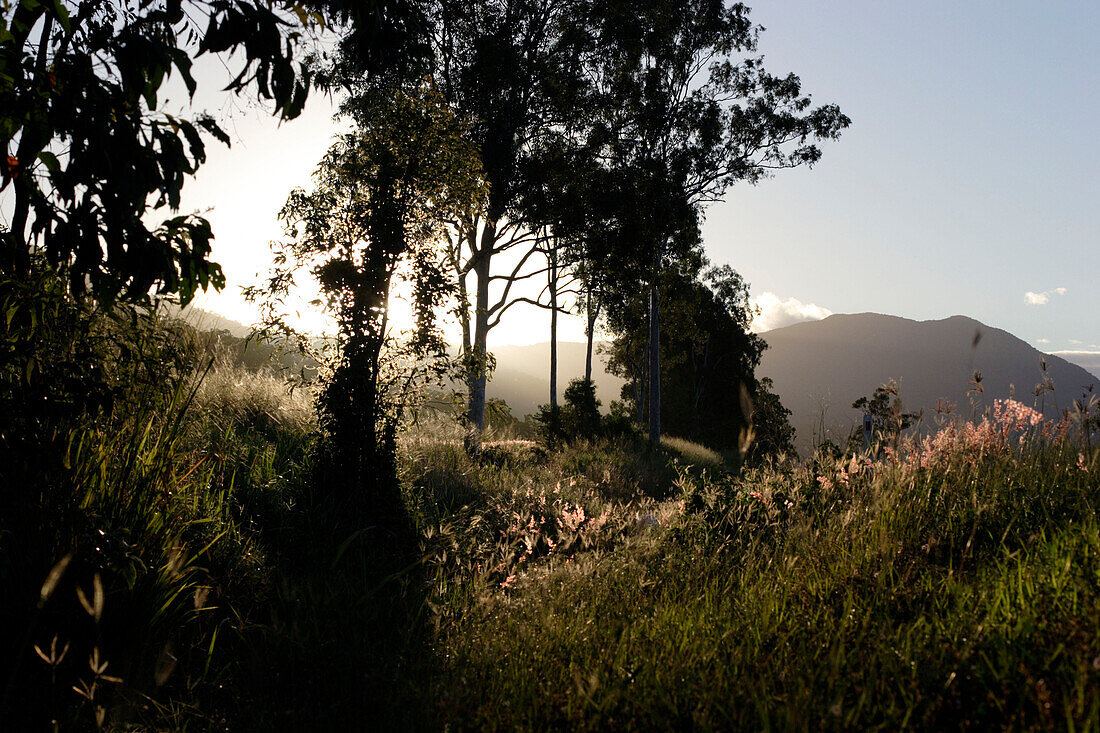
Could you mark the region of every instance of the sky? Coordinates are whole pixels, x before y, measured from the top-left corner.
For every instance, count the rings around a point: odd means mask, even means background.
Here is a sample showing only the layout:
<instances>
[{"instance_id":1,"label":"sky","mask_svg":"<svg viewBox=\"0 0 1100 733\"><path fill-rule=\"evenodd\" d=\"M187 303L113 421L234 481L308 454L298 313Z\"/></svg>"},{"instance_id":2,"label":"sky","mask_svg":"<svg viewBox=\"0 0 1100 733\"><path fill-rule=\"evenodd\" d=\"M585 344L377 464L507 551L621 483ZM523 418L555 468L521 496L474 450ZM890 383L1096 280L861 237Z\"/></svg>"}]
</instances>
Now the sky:
<instances>
[{"instance_id":1,"label":"sky","mask_svg":"<svg viewBox=\"0 0 1100 733\"><path fill-rule=\"evenodd\" d=\"M837 313L877 312L924 320L962 314L1011 332L1046 352L1100 350L1100 229L1096 217L1100 158L1095 126L1100 113L1100 4L1091 1L1030 3L990 0L903 2L790 0L755 4L752 17L766 28L759 46L771 73L796 72L816 103L836 102L853 121L840 140L824 144L824 156L814 168L785 171L755 186L739 185L707 210L703 236L708 257L716 264L730 264L744 276L760 309L758 331ZM211 110L229 115L235 142L229 151L211 146L208 163L185 189L182 209L206 211L216 234L214 254L227 273L229 287L221 294L199 296L198 305L247 323L253 317L238 288L256 281L270 262L268 242L281 235L276 215L291 188L304 185L335 131L332 101L316 94L300 119L279 125L256 107ZM548 340L547 314L517 306L490 336L490 345ZM581 319L568 319L561 338L582 340ZM208 62L199 72L215 77L219 71ZM305 314L303 324L317 326L324 320Z\"/></svg>"}]
</instances>

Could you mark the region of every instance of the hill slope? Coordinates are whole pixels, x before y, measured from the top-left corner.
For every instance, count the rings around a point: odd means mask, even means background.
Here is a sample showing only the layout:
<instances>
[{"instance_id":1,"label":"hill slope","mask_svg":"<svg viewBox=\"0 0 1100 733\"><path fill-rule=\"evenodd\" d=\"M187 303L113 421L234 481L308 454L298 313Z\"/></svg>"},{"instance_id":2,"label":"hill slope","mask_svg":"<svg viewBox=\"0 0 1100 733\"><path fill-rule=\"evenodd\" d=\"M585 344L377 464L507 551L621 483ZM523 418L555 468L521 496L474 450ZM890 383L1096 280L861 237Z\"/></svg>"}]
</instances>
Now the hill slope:
<instances>
[{"instance_id":1,"label":"hill slope","mask_svg":"<svg viewBox=\"0 0 1100 733\"><path fill-rule=\"evenodd\" d=\"M1045 355L1012 334L960 315L936 321L916 321L894 316L866 313L832 316L820 321L801 323L762 334L769 345L756 374L771 377L785 406L792 410L792 421L799 433L799 448L806 448L823 423L831 436L844 437L859 417L850 403L893 378L900 383L903 402L908 411L933 410L941 397L958 404L958 412L969 417L997 399L1013 394L1022 402L1045 410L1049 417L1082 393L1083 386L1100 382L1095 376L1057 356ZM1039 364L1042 356L1046 362L1046 376L1053 380L1055 392L1036 399L1034 389L1044 376ZM981 371L983 393L967 393L975 371Z\"/></svg>"},{"instance_id":2,"label":"hill slope","mask_svg":"<svg viewBox=\"0 0 1100 733\"><path fill-rule=\"evenodd\" d=\"M492 347L491 351L496 357L497 367L487 387L487 396L504 399L517 417L534 413L538 405L549 402L549 342L523 346L509 345ZM584 376L586 344L577 342L558 342L558 390L560 398L571 379ZM606 357L594 350L593 359L593 381L605 411L612 400L619 399L623 380L605 372Z\"/></svg>"}]
</instances>

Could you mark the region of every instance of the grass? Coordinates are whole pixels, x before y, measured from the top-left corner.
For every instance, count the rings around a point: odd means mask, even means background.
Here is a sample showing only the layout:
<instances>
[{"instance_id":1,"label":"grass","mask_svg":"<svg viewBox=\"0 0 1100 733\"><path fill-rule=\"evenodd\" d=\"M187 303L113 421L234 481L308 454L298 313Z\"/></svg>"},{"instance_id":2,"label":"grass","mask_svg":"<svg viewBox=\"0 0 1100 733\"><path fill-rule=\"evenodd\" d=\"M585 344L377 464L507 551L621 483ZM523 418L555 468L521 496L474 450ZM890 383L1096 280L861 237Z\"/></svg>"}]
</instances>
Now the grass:
<instances>
[{"instance_id":1,"label":"grass","mask_svg":"<svg viewBox=\"0 0 1100 733\"><path fill-rule=\"evenodd\" d=\"M953 428L900 446L889 457L843 456L743 470L703 446L669 437L654 451L635 437L572 444L550 452L532 442L493 434L477 455L463 450L461 429L439 418L408 428L399 441L399 473L414 539L406 545L370 526L335 534L332 501L311 489L313 430L309 393L288 393L280 380L220 362L200 382L187 378L159 391L135 391L110 420L83 423L47 437L47 452L9 468L8 476L36 489L8 507L0 527L0 579L13 593L5 611L4 724L19 730L58 720L64 728L270 730L387 728L516 729L788 729L1100 729L1100 453L1077 442L1081 435L1027 422L1027 411L1004 409L983 425Z\"/></svg>"},{"instance_id":2,"label":"grass","mask_svg":"<svg viewBox=\"0 0 1100 733\"><path fill-rule=\"evenodd\" d=\"M671 436L663 435L661 439L661 445L677 454L686 463L700 468L721 469L726 467L727 463L721 454L702 445L685 439Z\"/></svg>"},{"instance_id":3,"label":"grass","mask_svg":"<svg viewBox=\"0 0 1100 733\"><path fill-rule=\"evenodd\" d=\"M9 591L0 618L9 633L0 638L4 658L2 699L4 726L30 730L50 721L64 729L137 726L182 728L205 724L201 705L223 685L220 650L253 610L267 603L273 579L270 537L289 513L308 460L310 411L286 395L281 382L221 365L209 371L190 353L174 369L159 351L112 375L114 408L110 413L58 420L48 414L6 424L13 430L3 443L4 480L19 490L6 492L0 510L0 580ZM147 359L160 359L164 373L150 378L146 373Z\"/></svg>"},{"instance_id":4,"label":"grass","mask_svg":"<svg viewBox=\"0 0 1100 733\"><path fill-rule=\"evenodd\" d=\"M759 729L786 728L1096 728L1100 702L1100 615L1096 456L1085 472L1074 465L1076 453L1041 450L914 474L889 465L827 492L805 468L783 475L765 471L723 484L687 486L689 509L670 532L528 578L514 592L493 594L446 631L447 666L437 689L441 718L478 729L690 727Z\"/></svg>"}]
</instances>

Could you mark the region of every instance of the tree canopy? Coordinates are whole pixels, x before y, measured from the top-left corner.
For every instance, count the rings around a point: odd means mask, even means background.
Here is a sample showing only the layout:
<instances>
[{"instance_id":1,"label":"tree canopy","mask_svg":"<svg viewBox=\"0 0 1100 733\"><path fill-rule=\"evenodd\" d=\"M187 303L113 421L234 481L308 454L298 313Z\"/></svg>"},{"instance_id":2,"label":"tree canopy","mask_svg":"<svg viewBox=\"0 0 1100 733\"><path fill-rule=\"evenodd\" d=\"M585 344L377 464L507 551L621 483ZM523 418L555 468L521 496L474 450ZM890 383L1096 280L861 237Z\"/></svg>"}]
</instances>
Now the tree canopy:
<instances>
[{"instance_id":1,"label":"tree canopy","mask_svg":"<svg viewBox=\"0 0 1100 733\"><path fill-rule=\"evenodd\" d=\"M177 294L186 304L198 289L224 285L223 271L210 260L212 230L204 218L177 214L183 183L205 161L208 136L228 145L230 139L215 119L202 113L189 120L163 112L159 106L167 81L175 77L192 96L198 86L192 70L195 57L218 53L232 66L231 92L252 91L285 120L301 112L312 83L305 42L310 29L323 25L326 18L350 22L362 45L402 47L392 21L406 4L381 0L365 4L328 1L167 0L155 3L136 0L84 0L80 2L17 0L0 14L0 143L6 150L0 170L0 191L12 195L12 217L2 234L0 267L4 273L25 277L35 256L66 272L73 292L93 292L98 298L144 299L153 287L161 294ZM168 209L169 215L158 224L150 224L153 214Z\"/></svg>"}]
</instances>

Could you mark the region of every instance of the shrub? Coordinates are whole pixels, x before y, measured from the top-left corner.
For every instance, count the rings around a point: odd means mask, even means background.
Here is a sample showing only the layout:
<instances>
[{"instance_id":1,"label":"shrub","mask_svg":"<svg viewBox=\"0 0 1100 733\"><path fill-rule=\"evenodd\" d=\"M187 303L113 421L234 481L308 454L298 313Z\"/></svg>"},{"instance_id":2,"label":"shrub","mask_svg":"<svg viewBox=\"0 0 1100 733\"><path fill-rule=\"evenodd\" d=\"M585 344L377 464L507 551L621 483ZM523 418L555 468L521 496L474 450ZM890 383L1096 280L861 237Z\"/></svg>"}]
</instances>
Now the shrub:
<instances>
[{"instance_id":1,"label":"shrub","mask_svg":"<svg viewBox=\"0 0 1100 733\"><path fill-rule=\"evenodd\" d=\"M571 380L564 393L563 405L555 407L548 405L541 405L536 416L536 433L540 440L549 447L579 440L592 440L611 433L620 435L624 433L622 421L615 419L603 419L599 410L601 402L596 397L594 383L590 380L577 378Z\"/></svg>"}]
</instances>

